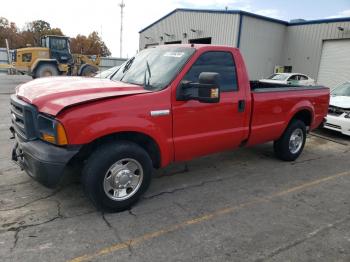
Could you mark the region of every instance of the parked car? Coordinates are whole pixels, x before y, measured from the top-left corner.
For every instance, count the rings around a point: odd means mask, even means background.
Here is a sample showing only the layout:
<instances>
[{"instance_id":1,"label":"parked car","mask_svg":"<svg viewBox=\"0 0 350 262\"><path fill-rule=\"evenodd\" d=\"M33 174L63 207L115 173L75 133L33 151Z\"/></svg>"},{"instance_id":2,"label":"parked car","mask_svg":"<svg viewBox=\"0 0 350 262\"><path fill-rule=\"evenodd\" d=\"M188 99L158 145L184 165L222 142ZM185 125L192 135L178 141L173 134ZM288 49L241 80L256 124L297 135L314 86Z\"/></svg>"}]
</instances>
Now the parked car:
<instances>
[{"instance_id":1,"label":"parked car","mask_svg":"<svg viewBox=\"0 0 350 262\"><path fill-rule=\"evenodd\" d=\"M150 184L153 168L162 168L173 162L189 160L200 156L244 146L250 146L274 140L274 150L278 158L287 161L294 161L302 153L306 138L306 132L319 126L327 114L329 98L329 89L321 86L313 87L288 86L275 88L274 84L251 87L242 56L237 48L209 45L176 45L145 49L129 60L124 65L111 79L68 77L55 77L38 79L19 86L11 97L12 130L16 141L11 157L31 176L48 187L56 186L69 168L81 165L83 185L88 196L98 208L111 211L120 211L130 208L146 190Z\"/></svg>"},{"instance_id":2,"label":"parked car","mask_svg":"<svg viewBox=\"0 0 350 262\"><path fill-rule=\"evenodd\" d=\"M94 77L97 78L109 78L113 77L114 74L119 70L120 66L116 66L111 68L110 68L103 71L97 73Z\"/></svg>"},{"instance_id":3,"label":"parked car","mask_svg":"<svg viewBox=\"0 0 350 262\"><path fill-rule=\"evenodd\" d=\"M325 128L333 130L340 132L345 135L350 135L350 81L341 85L336 88L331 92L330 103L328 112L324 126Z\"/></svg>"},{"instance_id":4,"label":"parked car","mask_svg":"<svg viewBox=\"0 0 350 262\"><path fill-rule=\"evenodd\" d=\"M266 79L261 79L260 82L278 84L289 84L293 85L310 86L314 86L315 84L315 80L306 75L298 73L277 73L272 75Z\"/></svg>"}]
</instances>

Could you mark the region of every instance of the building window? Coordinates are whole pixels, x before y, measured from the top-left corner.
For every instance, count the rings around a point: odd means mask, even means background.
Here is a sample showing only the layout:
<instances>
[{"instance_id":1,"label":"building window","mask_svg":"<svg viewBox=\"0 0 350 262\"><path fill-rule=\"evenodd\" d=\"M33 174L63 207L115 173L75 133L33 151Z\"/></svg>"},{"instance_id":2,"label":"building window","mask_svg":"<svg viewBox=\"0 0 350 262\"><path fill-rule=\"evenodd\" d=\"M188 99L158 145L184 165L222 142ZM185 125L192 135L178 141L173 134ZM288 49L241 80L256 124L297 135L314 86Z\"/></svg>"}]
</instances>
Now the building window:
<instances>
[{"instance_id":1,"label":"building window","mask_svg":"<svg viewBox=\"0 0 350 262\"><path fill-rule=\"evenodd\" d=\"M145 49L146 49L150 47L158 46L160 44L158 43L149 43L151 44L147 44L145 45Z\"/></svg>"},{"instance_id":2,"label":"building window","mask_svg":"<svg viewBox=\"0 0 350 262\"><path fill-rule=\"evenodd\" d=\"M189 43L194 44L211 44L212 40L212 38L210 37L206 38L203 38L191 39L190 38Z\"/></svg>"},{"instance_id":3,"label":"building window","mask_svg":"<svg viewBox=\"0 0 350 262\"><path fill-rule=\"evenodd\" d=\"M183 42L179 41L167 41L169 42L164 42L164 44L167 44L165 45L170 44L180 44Z\"/></svg>"}]
</instances>

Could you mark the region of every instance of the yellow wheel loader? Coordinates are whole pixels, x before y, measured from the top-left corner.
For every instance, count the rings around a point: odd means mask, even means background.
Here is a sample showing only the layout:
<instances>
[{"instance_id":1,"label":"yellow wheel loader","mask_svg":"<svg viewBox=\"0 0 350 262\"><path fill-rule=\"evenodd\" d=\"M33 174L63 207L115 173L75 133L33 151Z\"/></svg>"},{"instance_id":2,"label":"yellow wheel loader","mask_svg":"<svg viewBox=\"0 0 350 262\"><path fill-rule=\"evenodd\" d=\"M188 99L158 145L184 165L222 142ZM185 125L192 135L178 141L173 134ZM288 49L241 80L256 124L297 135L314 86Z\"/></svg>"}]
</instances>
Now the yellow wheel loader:
<instances>
[{"instance_id":1,"label":"yellow wheel loader","mask_svg":"<svg viewBox=\"0 0 350 262\"><path fill-rule=\"evenodd\" d=\"M28 47L15 50L13 65L17 72L30 75L34 78L49 76L68 75L91 76L95 74L99 69L100 57L98 56L90 56L79 54L71 54L69 43L69 38L64 36L55 36L49 35L41 38L41 47Z\"/></svg>"}]
</instances>

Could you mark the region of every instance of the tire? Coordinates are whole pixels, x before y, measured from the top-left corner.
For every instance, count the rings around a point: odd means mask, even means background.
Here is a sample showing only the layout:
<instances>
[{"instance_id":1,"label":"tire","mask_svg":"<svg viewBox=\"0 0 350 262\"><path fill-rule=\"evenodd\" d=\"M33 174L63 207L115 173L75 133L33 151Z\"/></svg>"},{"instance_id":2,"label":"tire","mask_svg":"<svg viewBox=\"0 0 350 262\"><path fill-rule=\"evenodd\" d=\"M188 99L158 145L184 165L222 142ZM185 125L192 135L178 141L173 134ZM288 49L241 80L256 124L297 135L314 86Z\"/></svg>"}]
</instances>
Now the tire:
<instances>
[{"instance_id":1,"label":"tire","mask_svg":"<svg viewBox=\"0 0 350 262\"><path fill-rule=\"evenodd\" d=\"M100 210L110 212L117 212L129 209L137 202L140 197L147 189L151 181L153 168L151 158L143 148L132 142L126 141L120 141L102 145L93 152L88 159L82 171L82 184L87 195L96 207ZM138 185L135 184L138 179Z\"/></svg>"},{"instance_id":2,"label":"tire","mask_svg":"<svg viewBox=\"0 0 350 262\"><path fill-rule=\"evenodd\" d=\"M83 67L80 73L80 76L90 77L94 76L97 72L98 70L97 68L90 65L85 65L84 68Z\"/></svg>"},{"instance_id":3,"label":"tire","mask_svg":"<svg viewBox=\"0 0 350 262\"><path fill-rule=\"evenodd\" d=\"M52 64L41 64L37 69L34 75L34 78L45 77L54 76L58 76L59 74L59 70L58 72L57 66L56 66Z\"/></svg>"},{"instance_id":4,"label":"tire","mask_svg":"<svg viewBox=\"0 0 350 262\"><path fill-rule=\"evenodd\" d=\"M292 120L283 134L278 140L274 142L274 150L277 157L282 160L287 161L293 161L297 159L302 152L305 144L306 138L306 127L303 121L297 120Z\"/></svg>"}]
</instances>

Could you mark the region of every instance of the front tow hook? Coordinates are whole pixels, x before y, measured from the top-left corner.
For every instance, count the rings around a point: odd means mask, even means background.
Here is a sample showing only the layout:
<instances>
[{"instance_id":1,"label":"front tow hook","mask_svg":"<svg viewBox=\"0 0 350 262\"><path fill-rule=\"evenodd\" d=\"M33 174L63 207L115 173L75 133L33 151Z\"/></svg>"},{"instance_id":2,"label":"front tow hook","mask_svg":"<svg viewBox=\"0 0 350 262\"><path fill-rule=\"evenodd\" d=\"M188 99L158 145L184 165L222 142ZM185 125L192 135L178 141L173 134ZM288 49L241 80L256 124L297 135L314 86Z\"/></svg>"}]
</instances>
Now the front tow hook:
<instances>
[{"instance_id":1,"label":"front tow hook","mask_svg":"<svg viewBox=\"0 0 350 262\"><path fill-rule=\"evenodd\" d=\"M10 138L10 139L14 139L15 137L15 130L13 126L12 125L9 129L12 135Z\"/></svg>"}]
</instances>

